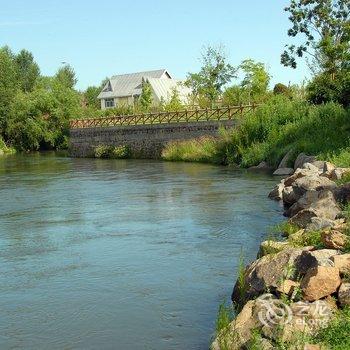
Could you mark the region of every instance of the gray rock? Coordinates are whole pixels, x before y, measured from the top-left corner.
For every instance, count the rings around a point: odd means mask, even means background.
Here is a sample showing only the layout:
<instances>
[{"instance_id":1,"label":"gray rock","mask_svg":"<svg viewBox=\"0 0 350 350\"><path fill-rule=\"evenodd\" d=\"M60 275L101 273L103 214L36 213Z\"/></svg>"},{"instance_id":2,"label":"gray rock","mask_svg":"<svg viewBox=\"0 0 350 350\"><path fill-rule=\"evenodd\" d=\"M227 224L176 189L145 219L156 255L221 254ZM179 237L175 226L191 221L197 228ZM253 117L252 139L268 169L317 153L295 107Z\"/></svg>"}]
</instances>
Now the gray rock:
<instances>
[{"instance_id":1,"label":"gray rock","mask_svg":"<svg viewBox=\"0 0 350 350\"><path fill-rule=\"evenodd\" d=\"M309 224L315 221L314 217L317 217L331 220L335 220L341 212L340 208L336 201L332 192L328 190L324 190L320 191L308 191L294 204L285 212L285 215L291 217L290 222L302 228L307 228Z\"/></svg>"},{"instance_id":2,"label":"gray rock","mask_svg":"<svg viewBox=\"0 0 350 350\"><path fill-rule=\"evenodd\" d=\"M304 163L302 167L302 169L310 170L311 171L316 173L320 172L320 171L319 167L318 167L311 163ZM323 169L323 164L322 166L322 171Z\"/></svg>"},{"instance_id":3,"label":"gray rock","mask_svg":"<svg viewBox=\"0 0 350 350\"><path fill-rule=\"evenodd\" d=\"M313 176L307 176L300 178L296 179L292 185L295 195L300 197L304 195L307 191L315 190L326 189L332 190L336 188L336 183L327 178L315 175L311 175Z\"/></svg>"},{"instance_id":4,"label":"gray rock","mask_svg":"<svg viewBox=\"0 0 350 350\"><path fill-rule=\"evenodd\" d=\"M294 193L292 185L287 187L284 187L282 191L282 199L284 203L289 204L293 204L300 198Z\"/></svg>"},{"instance_id":5,"label":"gray rock","mask_svg":"<svg viewBox=\"0 0 350 350\"><path fill-rule=\"evenodd\" d=\"M316 157L314 156L309 156L304 153L300 153L297 157L294 164L294 169L301 168L303 167L303 164L308 162L311 163L316 160Z\"/></svg>"},{"instance_id":6,"label":"gray rock","mask_svg":"<svg viewBox=\"0 0 350 350\"><path fill-rule=\"evenodd\" d=\"M279 168L274 171L273 175L279 176L283 176L290 175L294 173L294 169L292 168Z\"/></svg>"},{"instance_id":7,"label":"gray rock","mask_svg":"<svg viewBox=\"0 0 350 350\"><path fill-rule=\"evenodd\" d=\"M338 298L339 302L342 307L349 306L350 306L350 283L343 282L340 286L339 290L338 291Z\"/></svg>"},{"instance_id":8,"label":"gray rock","mask_svg":"<svg viewBox=\"0 0 350 350\"><path fill-rule=\"evenodd\" d=\"M268 197L271 199L276 200L282 200L282 195L284 188L284 181L283 179L280 183L275 186L273 190L269 193Z\"/></svg>"},{"instance_id":9,"label":"gray rock","mask_svg":"<svg viewBox=\"0 0 350 350\"><path fill-rule=\"evenodd\" d=\"M295 262L295 267L299 274L305 274L309 270L316 267L321 266L330 267L334 267L334 263L331 258L339 254L339 250L329 249L320 249L322 250L307 251L303 251L297 258Z\"/></svg>"},{"instance_id":10,"label":"gray rock","mask_svg":"<svg viewBox=\"0 0 350 350\"><path fill-rule=\"evenodd\" d=\"M286 154L282 159L280 163L279 164L278 168L288 168L288 164L292 154L292 150L289 150Z\"/></svg>"},{"instance_id":11,"label":"gray rock","mask_svg":"<svg viewBox=\"0 0 350 350\"><path fill-rule=\"evenodd\" d=\"M311 249L309 246L304 248L288 248L276 254L267 255L255 261L247 267L244 273L243 284L242 286L238 280L236 283L232 295L232 301L240 305L244 305L245 301L253 298L263 293L267 290L276 290L281 284L284 279L289 279L293 280L297 277L295 271L290 272L290 266L294 266L296 259L300 256L303 251Z\"/></svg>"},{"instance_id":12,"label":"gray rock","mask_svg":"<svg viewBox=\"0 0 350 350\"><path fill-rule=\"evenodd\" d=\"M306 225L306 231L317 231L328 228L332 228L338 225L338 221L336 220L332 220L320 217L312 217L310 223Z\"/></svg>"}]
</instances>

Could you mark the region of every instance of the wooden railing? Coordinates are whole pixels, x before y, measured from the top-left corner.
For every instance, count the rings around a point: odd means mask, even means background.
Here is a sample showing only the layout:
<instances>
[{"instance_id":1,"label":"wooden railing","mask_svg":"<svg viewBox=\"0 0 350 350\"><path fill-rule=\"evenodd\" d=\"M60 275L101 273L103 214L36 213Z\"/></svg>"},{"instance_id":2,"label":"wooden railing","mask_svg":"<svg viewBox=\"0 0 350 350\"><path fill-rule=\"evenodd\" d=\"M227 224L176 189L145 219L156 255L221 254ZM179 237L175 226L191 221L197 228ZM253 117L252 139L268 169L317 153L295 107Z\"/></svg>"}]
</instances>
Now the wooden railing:
<instances>
[{"instance_id":1,"label":"wooden railing","mask_svg":"<svg viewBox=\"0 0 350 350\"><path fill-rule=\"evenodd\" d=\"M182 123L206 121L218 121L231 120L237 118L237 116L242 115L254 110L258 106L253 104L252 105L248 105L224 107L209 109L202 109L188 110L169 112L161 112L142 114L106 117L90 119L79 119L70 121L70 126L72 129L81 128L94 128L119 126L136 125L147 125L169 123Z\"/></svg>"}]
</instances>

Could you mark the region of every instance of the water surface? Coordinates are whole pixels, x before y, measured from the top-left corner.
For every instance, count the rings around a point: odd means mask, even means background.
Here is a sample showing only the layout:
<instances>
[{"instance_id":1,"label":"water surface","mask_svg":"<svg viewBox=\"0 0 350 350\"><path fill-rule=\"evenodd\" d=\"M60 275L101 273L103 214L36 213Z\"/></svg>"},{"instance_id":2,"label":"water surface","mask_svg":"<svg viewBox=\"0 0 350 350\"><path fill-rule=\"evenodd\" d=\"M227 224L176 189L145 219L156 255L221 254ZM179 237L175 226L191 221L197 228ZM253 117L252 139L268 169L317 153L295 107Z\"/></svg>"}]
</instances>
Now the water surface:
<instances>
[{"instance_id":1,"label":"water surface","mask_svg":"<svg viewBox=\"0 0 350 350\"><path fill-rule=\"evenodd\" d=\"M36 154L25 156L12 156L0 159L0 349L207 349L214 328L217 309L222 300L229 298L236 275L241 248L247 260L254 258L260 242L268 233L268 227L281 220L280 209L276 203L267 199L268 191L276 181L267 175L252 174L228 168L208 165L149 161L73 159L48 155Z\"/></svg>"}]
</instances>

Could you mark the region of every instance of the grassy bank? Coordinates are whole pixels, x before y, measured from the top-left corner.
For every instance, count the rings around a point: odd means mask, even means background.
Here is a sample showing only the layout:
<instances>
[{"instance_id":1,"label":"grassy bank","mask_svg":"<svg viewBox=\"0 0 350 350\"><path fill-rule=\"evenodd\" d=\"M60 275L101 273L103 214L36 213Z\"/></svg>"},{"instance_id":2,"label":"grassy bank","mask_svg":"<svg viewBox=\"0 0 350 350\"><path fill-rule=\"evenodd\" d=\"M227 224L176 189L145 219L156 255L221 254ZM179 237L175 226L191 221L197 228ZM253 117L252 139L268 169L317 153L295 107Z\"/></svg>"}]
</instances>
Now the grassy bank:
<instances>
[{"instance_id":1,"label":"grassy bank","mask_svg":"<svg viewBox=\"0 0 350 350\"><path fill-rule=\"evenodd\" d=\"M234 130L228 131L221 130L219 139L205 138L195 140L169 143L163 152L163 159L177 161L196 161L220 164L235 164L245 167L253 166L265 161L275 168L286 153L290 152L290 163L301 152L317 155L321 158L329 160L340 166L350 166L350 110L333 103L315 106L301 100L291 100L283 96L275 96L256 110L243 118L239 127Z\"/></svg>"},{"instance_id":2,"label":"grassy bank","mask_svg":"<svg viewBox=\"0 0 350 350\"><path fill-rule=\"evenodd\" d=\"M8 154L12 154L16 153L16 150L14 148L10 147L7 146L4 141L0 138L0 156L3 155Z\"/></svg>"}]
</instances>

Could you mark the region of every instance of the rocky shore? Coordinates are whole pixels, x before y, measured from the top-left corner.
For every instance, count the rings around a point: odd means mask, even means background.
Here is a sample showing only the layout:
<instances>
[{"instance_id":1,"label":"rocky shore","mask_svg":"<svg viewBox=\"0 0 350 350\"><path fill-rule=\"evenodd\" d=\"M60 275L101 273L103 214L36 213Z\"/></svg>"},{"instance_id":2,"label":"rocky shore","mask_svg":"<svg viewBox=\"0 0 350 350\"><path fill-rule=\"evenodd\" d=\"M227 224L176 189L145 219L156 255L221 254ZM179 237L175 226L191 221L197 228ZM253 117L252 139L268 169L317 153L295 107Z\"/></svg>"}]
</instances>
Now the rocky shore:
<instances>
[{"instance_id":1,"label":"rocky shore","mask_svg":"<svg viewBox=\"0 0 350 350\"><path fill-rule=\"evenodd\" d=\"M321 341L317 341L317 334L334 320L342 309L350 305L350 235L347 203L350 199L350 185L344 181L350 172L350 169L338 168L328 162L318 161L314 157L300 154L295 161L294 169L278 170L278 174L285 173L288 177L283 178L270 193L269 197L274 200L282 201L285 209L284 215L289 218L280 228L279 239L270 239L261 243L257 259L240 272L232 294L232 301L236 311L236 317L230 324L219 331L211 347L215 350L258 349L295 349L308 350L327 349Z\"/></svg>"}]
</instances>

